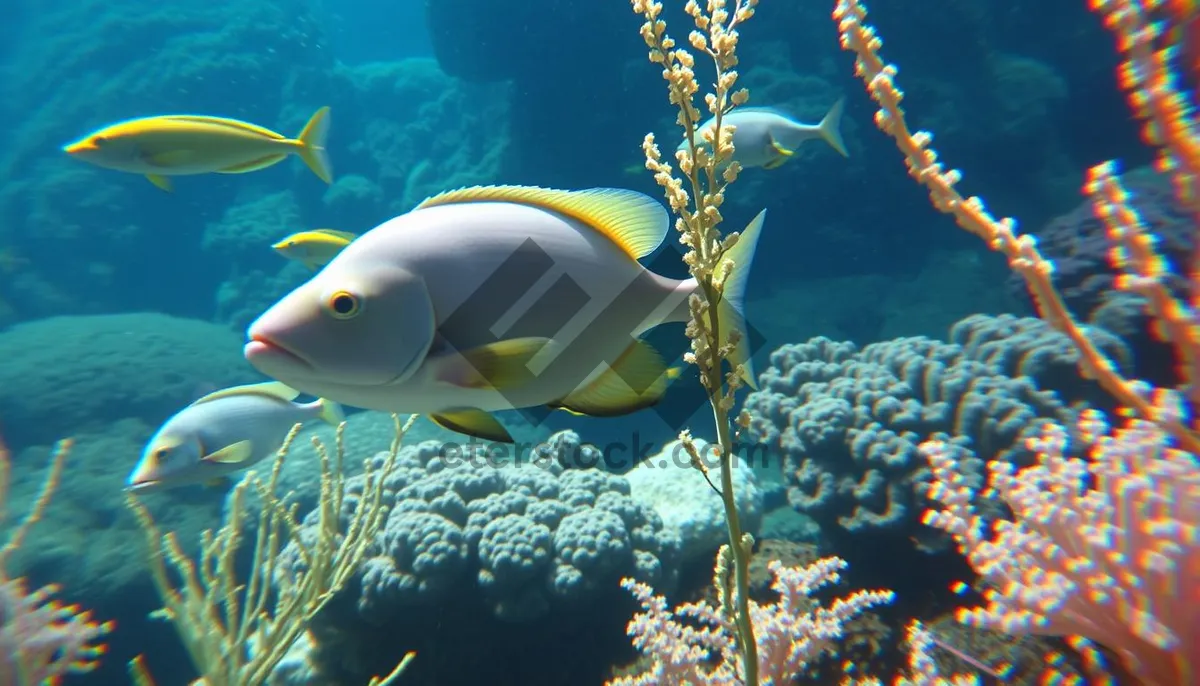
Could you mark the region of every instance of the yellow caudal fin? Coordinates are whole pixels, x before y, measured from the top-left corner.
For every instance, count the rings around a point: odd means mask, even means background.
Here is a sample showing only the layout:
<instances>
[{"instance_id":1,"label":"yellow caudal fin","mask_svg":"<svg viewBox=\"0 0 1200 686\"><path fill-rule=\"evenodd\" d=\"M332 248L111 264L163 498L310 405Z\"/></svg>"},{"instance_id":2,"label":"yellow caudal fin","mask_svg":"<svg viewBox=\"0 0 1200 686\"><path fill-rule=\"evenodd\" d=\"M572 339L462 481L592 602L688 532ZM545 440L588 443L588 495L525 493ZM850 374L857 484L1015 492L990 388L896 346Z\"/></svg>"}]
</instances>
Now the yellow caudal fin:
<instances>
[{"instance_id":1,"label":"yellow caudal fin","mask_svg":"<svg viewBox=\"0 0 1200 686\"><path fill-rule=\"evenodd\" d=\"M834 149L845 158L849 156L840 131L840 122L844 108L845 98L841 97L829 110L818 126L818 130L822 138Z\"/></svg>"},{"instance_id":2,"label":"yellow caudal fin","mask_svg":"<svg viewBox=\"0 0 1200 686\"><path fill-rule=\"evenodd\" d=\"M756 379L752 365L750 343L744 317L744 297L746 285L766 213L764 208L740 234L739 240L727 255L734 265L731 273L725 276L722 299L718 304L718 319L722 340L734 329L742 333L741 339L734 352L731 362L736 365L742 365L743 370L742 377L750 388L757 389Z\"/></svg>"},{"instance_id":3,"label":"yellow caudal fin","mask_svg":"<svg viewBox=\"0 0 1200 686\"><path fill-rule=\"evenodd\" d=\"M345 419L343 411L339 404L324 398L321 398L317 400L320 410L318 414L318 418L327 423L335 427L342 423Z\"/></svg>"},{"instance_id":4,"label":"yellow caudal fin","mask_svg":"<svg viewBox=\"0 0 1200 686\"><path fill-rule=\"evenodd\" d=\"M301 146L298 153L307 166L320 178L327 183L332 183L331 164L325 147L329 126L329 106L321 108L314 113L298 137Z\"/></svg>"}]
</instances>

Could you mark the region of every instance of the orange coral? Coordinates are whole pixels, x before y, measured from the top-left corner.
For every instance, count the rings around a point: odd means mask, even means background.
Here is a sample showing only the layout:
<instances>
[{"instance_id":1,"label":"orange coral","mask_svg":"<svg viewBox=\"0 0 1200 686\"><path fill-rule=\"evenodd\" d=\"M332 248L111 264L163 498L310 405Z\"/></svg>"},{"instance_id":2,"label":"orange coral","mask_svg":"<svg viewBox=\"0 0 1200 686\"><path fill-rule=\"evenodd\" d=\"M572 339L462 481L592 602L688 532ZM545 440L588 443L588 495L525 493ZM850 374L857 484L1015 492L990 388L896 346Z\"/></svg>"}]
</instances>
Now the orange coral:
<instances>
[{"instance_id":1,"label":"orange coral","mask_svg":"<svg viewBox=\"0 0 1200 686\"><path fill-rule=\"evenodd\" d=\"M97 659L105 653L105 646L96 640L112 631L113 623L93 621L91 613L73 605L65 605L51 599L61 589L53 584L29 592L24 579L8 577L8 558L17 550L32 526L39 520L61 476L70 441L63 441L57 446L49 474L31 510L17 526L0 550L0 686L37 686L56 683L64 674L89 672L98 665ZM6 504L11 466L7 448L0 442L0 509Z\"/></svg>"}]
</instances>

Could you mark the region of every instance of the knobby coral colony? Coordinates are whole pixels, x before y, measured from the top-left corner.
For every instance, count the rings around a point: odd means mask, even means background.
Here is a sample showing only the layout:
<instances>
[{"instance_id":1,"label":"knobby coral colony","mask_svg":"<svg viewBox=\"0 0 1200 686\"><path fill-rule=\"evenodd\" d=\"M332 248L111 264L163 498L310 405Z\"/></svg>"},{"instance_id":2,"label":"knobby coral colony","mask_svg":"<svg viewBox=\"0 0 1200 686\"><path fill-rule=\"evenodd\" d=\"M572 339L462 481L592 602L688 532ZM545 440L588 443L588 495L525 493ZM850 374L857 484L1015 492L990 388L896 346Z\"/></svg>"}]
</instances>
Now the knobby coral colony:
<instances>
[{"instance_id":1,"label":"knobby coral colony","mask_svg":"<svg viewBox=\"0 0 1200 686\"><path fill-rule=\"evenodd\" d=\"M910 132L900 105L903 95L893 81L898 69L880 58L881 38L865 22L866 10L858 0L840 0L835 10L843 48L856 54L856 71L879 106L875 119L879 128L893 138L906 159L910 174L929 191L934 206L1008 258L1011 268L1025 280L1045 321L1070 338L1080 352L1081 373L1095 380L1123 405L1121 424L1114 430L1102 414L1091 409L1080 414L1075 432L1048 421L1030 442L1038 463L1017 471L1008 463L991 463L988 489L1008 505L1013 515L988 527L971 503L978 494L964 483L956 454L939 440L922 446L935 472L930 498L941 506L927 513L926 522L951 534L987 586L986 607L959 611L961 622L1007 632L1066 636L1094 641L1116 652L1126 671L1143 684L1157 686L1197 684L1200 676L1200 424L1188 412L1200 399L1200 253L1193 256L1190 269L1191 303L1174 296L1167 286L1171 270L1156 248L1156 238L1132 207L1112 162L1092 168L1085 188L1110 241L1117 288L1143 298L1155 334L1175 349L1179 363L1177 387L1159 388L1121 376L1066 309L1052 282L1053 269L1030 236L1016 236L1014 220L992 218L978 197L964 198L954 189L962 175L939 164L928 132ZM1159 151L1158 168L1172 176L1178 198L1200 221L1200 133L1188 95L1178 88L1172 62L1177 49L1150 15L1162 3L1151 0L1092 0L1090 6L1115 36L1124 58L1118 77L1136 116L1145 121L1144 138ZM1083 445L1091 460L1068 457L1064 451L1072 439Z\"/></svg>"},{"instance_id":2,"label":"knobby coral colony","mask_svg":"<svg viewBox=\"0 0 1200 686\"><path fill-rule=\"evenodd\" d=\"M52 584L30 591L23 579L10 577L8 560L19 548L32 527L38 522L59 482L70 446L70 441L62 441L56 447L45 482L30 511L13 529L0 551L0 684L7 686L35 686L55 683L68 674L89 672L97 666L97 660L105 652L105 645L96 641L113 630L112 622L99 623L93 620L90 612L73 605L64 605L52 599L60 588ZM0 513L6 508L11 465L7 448L0 442Z\"/></svg>"}]
</instances>

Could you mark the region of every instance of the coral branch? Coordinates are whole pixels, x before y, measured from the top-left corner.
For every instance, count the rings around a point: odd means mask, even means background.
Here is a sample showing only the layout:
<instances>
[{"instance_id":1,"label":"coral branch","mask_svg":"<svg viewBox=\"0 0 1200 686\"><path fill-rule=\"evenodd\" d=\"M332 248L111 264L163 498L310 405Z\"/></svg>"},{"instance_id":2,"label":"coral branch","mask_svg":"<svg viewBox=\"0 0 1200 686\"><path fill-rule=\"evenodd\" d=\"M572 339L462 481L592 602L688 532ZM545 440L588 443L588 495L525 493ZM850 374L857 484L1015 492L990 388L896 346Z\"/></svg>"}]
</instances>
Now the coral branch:
<instances>
[{"instance_id":1,"label":"coral branch","mask_svg":"<svg viewBox=\"0 0 1200 686\"><path fill-rule=\"evenodd\" d=\"M766 684L791 684L810 664L828 651L835 651L845 623L874 606L890 603L894 595L888 591L858 591L825 607L809 596L825 585L837 582L846 562L831 556L801 568L786 568L776 559L767 565L775 578L772 587L779 599L768 606L749 601L757 642L758 677ZM633 594L643 608L627 625L636 647L651 660L645 673L608 682L610 686L723 686L738 683L739 653L734 625L730 620L733 608L726 606L727 598L720 596L717 608L704 601L684 604L670 611L664 598L653 594L651 587L626 578L622 585ZM722 548L714 574L714 587L725 588L730 570L721 562L729 557L727 546Z\"/></svg>"},{"instance_id":2,"label":"coral branch","mask_svg":"<svg viewBox=\"0 0 1200 686\"><path fill-rule=\"evenodd\" d=\"M281 467L300 424L296 425L279 451L270 475L265 483L251 472L236 485L225 523L217 532L203 533L199 561L193 562L171 533L162 534L144 506L131 495L128 502L145 531L149 545L151 574L165 605L162 615L174 624L201 677L192 686L256 686L262 684L309 623L358 568L367 549L386 519L386 505L382 504L384 478L393 468L403 435L417 418L415 414L403 427L396 419L396 436L381 471L371 469L371 460L364 463L366 486L350 511L350 523L344 532L339 526L345 495L343 424L339 428L334 459L319 440L313 439L321 469L318 535L314 541L300 536L294 507L275 494ZM253 484L261 501L249 579L244 585L236 581L234 563L242 539L241 522L247 490ZM299 562L283 568L279 563L280 546L290 540L298 553ZM154 684L142 661L135 659L129 666L136 683ZM392 684L413 657L407 658L380 683ZM178 587L170 581L168 562L182 582Z\"/></svg>"},{"instance_id":3,"label":"coral branch","mask_svg":"<svg viewBox=\"0 0 1200 686\"><path fill-rule=\"evenodd\" d=\"M960 610L959 619L970 625L1012 633L1086 637L1116 651L1128 670L1148 686L1194 684L1200 673L1200 610L1200 461L1173 446L1158 422L1132 418L1120 429L1110 430L1102 414L1091 409L1082 413L1077 430L1092 447L1089 461L1066 457L1067 431L1049 422L1040 437L1030 441L1038 456L1037 465L1016 472L1010 462L992 462L988 487L1013 510L1013 520L999 520L990 529L971 503L977 494L965 484L955 456L940 442L927 442L921 447L933 467L934 484L928 496L942 508L928 512L924 522L951 534L976 571L990 586L985 593L987 608ZM1158 416L1178 416L1182 411L1179 394L1160 390L1153 398Z\"/></svg>"},{"instance_id":4,"label":"coral branch","mask_svg":"<svg viewBox=\"0 0 1200 686\"><path fill-rule=\"evenodd\" d=\"M933 206L941 212L951 215L960 227L982 238L990 248L1005 255L1012 270L1024 279L1032 294L1041 317L1069 338L1080 354L1080 370L1085 377L1094 379L1121 404L1145 418L1153 418L1155 409L1144 385L1124 378L1074 319L1052 284L1053 264L1041 255L1032 236L1016 234L1016 223L1012 218L996 219L987 210L979 197L965 198L954 188L963 176L956 170L945 171L931 147L932 134L924 131L910 132L900 105L904 95L893 82L898 68L884 62L878 53L883 43L873 28L865 24L866 10L859 0L839 0L833 15L839 26L842 47L856 54L856 74L863 79L871 96L881 106L875 117L877 127L892 137L905 157L910 174L928 190ZM1193 453L1200 452L1200 437L1195 428L1178 420L1163 426L1181 445ZM1100 166L1093 173L1096 178L1105 178L1108 166ZM1143 232L1142 244L1149 246L1148 234ZM1194 360L1197 354L1193 350L1187 359Z\"/></svg>"},{"instance_id":5,"label":"coral branch","mask_svg":"<svg viewBox=\"0 0 1200 686\"><path fill-rule=\"evenodd\" d=\"M31 510L16 526L0 551L0 686L38 686L55 683L65 675L90 672L98 666L98 658L105 653L105 645L96 641L112 631L113 622L94 622L91 613L73 605L64 605L52 599L61 589L55 583L30 591L23 579L9 577L8 561L40 518L58 485L72 442L65 439L56 446L48 474ZM6 507L11 466L7 449L0 443L0 511Z\"/></svg>"}]
</instances>

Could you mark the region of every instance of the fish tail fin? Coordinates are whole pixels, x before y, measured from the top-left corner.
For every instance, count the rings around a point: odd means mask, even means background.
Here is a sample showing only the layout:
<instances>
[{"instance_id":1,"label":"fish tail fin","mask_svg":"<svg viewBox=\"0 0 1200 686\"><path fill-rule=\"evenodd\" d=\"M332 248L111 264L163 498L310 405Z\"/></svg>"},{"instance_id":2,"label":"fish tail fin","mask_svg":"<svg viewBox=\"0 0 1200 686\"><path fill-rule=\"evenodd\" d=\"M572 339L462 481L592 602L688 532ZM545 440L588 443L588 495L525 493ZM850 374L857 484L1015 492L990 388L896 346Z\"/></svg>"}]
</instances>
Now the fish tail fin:
<instances>
[{"instance_id":1,"label":"fish tail fin","mask_svg":"<svg viewBox=\"0 0 1200 686\"><path fill-rule=\"evenodd\" d=\"M331 164L325 147L329 128L329 107L325 106L316 111L312 116L298 137L300 144L298 154L308 167L320 178L327 183L332 183Z\"/></svg>"},{"instance_id":2,"label":"fish tail fin","mask_svg":"<svg viewBox=\"0 0 1200 686\"><path fill-rule=\"evenodd\" d=\"M840 122L844 110L845 98L844 96L837 100L827 113L818 126L818 131L823 140L840 154L845 157L850 157L840 131Z\"/></svg>"},{"instance_id":3,"label":"fish tail fin","mask_svg":"<svg viewBox=\"0 0 1200 686\"><path fill-rule=\"evenodd\" d=\"M730 359L731 364L742 366L741 377L751 389L758 389L751 358L752 353L744 315L746 285L766 213L764 208L747 226L740 234L739 240L726 255L734 264L732 271L725 276L721 300L717 304L718 325L724 337L724 332L737 331L742 335Z\"/></svg>"},{"instance_id":4,"label":"fish tail fin","mask_svg":"<svg viewBox=\"0 0 1200 686\"><path fill-rule=\"evenodd\" d=\"M318 412L318 418L335 427L341 424L345 419L343 411L339 404L333 401L323 398L317 400Z\"/></svg>"}]
</instances>

